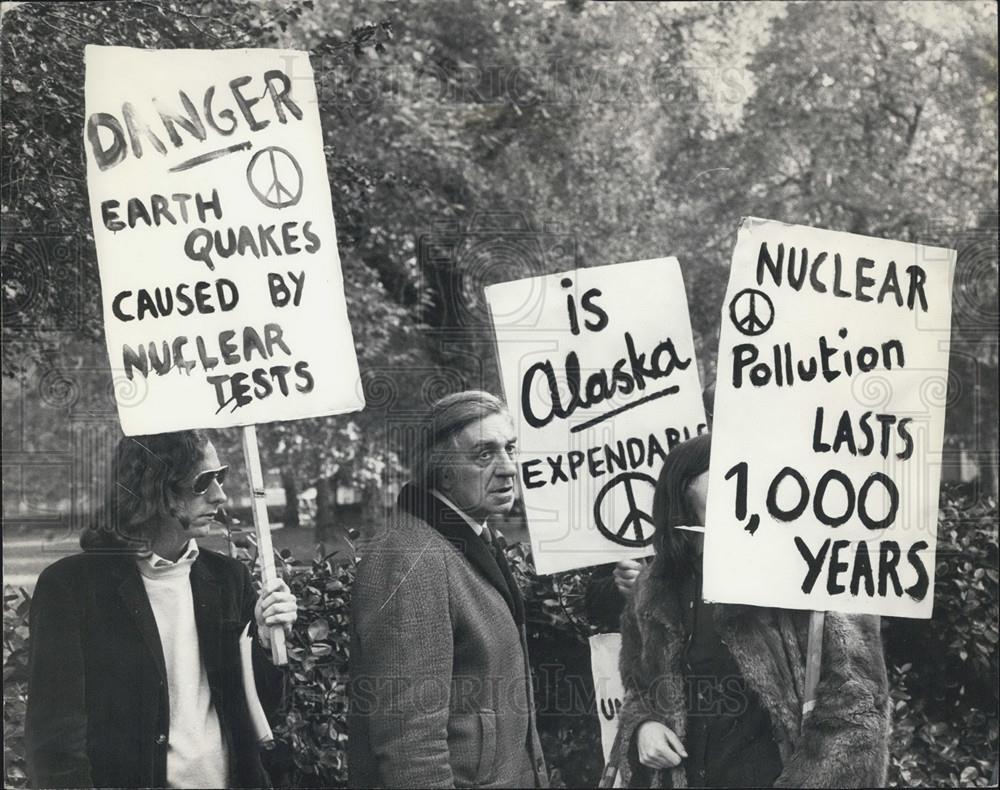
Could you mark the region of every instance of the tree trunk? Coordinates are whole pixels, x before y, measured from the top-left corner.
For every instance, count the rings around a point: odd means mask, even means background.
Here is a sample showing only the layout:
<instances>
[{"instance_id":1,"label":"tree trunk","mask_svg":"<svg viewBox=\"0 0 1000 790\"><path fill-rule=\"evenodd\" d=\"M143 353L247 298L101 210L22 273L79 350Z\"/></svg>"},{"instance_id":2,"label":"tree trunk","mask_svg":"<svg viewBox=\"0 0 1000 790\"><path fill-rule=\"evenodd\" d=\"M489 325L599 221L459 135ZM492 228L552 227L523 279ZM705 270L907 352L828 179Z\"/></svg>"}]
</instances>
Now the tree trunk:
<instances>
[{"instance_id":1,"label":"tree trunk","mask_svg":"<svg viewBox=\"0 0 1000 790\"><path fill-rule=\"evenodd\" d=\"M335 476L326 478L319 478L316 482L316 489L315 542L324 544L331 540L335 523L336 489Z\"/></svg>"},{"instance_id":2,"label":"tree trunk","mask_svg":"<svg viewBox=\"0 0 1000 790\"><path fill-rule=\"evenodd\" d=\"M979 454L980 480L980 493L995 499L998 495L998 459L1000 455L997 434L998 407L997 392L998 372L996 366L981 362L980 370L985 370L985 386L977 387L980 398L980 407L978 411L980 419L977 429L978 448L982 448Z\"/></svg>"},{"instance_id":3,"label":"tree trunk","mask_svg":"<svg viewBox=\"0 0 1000 790\"><path fill-rule=\"evenodd\" d=\"M286 501L284 512L284 527L296 527L300 526L300 520L298 504L298 488L295 476L291 468L287 467L281 469L281 479Z\"/></svg>"}]
</instances>

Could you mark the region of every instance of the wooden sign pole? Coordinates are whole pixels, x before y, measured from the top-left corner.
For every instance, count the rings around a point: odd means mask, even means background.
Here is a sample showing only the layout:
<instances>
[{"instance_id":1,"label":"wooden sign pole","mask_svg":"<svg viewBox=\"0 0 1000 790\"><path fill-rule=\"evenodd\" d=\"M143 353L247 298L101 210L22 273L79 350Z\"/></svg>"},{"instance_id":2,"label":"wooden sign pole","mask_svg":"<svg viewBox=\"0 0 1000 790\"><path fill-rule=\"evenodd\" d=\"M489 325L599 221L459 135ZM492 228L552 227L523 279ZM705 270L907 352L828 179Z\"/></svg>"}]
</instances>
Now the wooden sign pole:
<instances>
[{"instance_id":1,"label":"wooden sign pole","mask_svg":"<svg viewBox=\"0 0 1000 790\"><path fill-rule=\"evenodd\" d=\"M266 590L270 582L277 578L264 487L264 481L260 458L255 425L242 426L242 443L247 470L250 482L252 511L256 534L258 554L261 567L262 589ZM284 629L280 626L271 627L271 640L272 660L275 665L282 666L287 664Z\"/></svg>"},{"instance_id":2,"label":"wooden sign pole","mask_svg":"<svg viewBox=\"0 0 1000 790\"><path fill-rule=\"evenodd\" d=\"M598 788L613 788L620 772L621 753L622 743L622 732L620 726L616 733L612 748L609 754L609 758L598 784Z\"/></svg>"},{"instance_id":3,"label":"wooden sign pole","mask_svg":"<svg viewBox=\"0 0 1000 790\"><path fill-rule=\"evenodd\" d=\"M820 675L825 615L825 611L812 611L810 615L807 648L805 680L805 691L803 707L803 721L814 707L816 702L816 691Z\"/></svg>"}]
</instances>

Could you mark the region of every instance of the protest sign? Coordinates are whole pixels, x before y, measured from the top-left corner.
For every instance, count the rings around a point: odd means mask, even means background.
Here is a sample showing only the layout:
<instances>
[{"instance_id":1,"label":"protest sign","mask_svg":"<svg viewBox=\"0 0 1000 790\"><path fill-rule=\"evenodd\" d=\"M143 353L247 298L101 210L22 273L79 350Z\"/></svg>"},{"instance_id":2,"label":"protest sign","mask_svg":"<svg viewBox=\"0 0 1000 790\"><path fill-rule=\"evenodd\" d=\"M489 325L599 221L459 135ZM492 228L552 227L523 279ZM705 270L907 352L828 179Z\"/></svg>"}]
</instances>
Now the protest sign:
<instances>
[{"instance_id":1,"label":"protest sign","mask_svg":"<svg viewBox=\"0 0 1000 790\"><path fill-rule=\"evenodd\" d=\"M595 692L595 698L601 731L601 739L605 765L608 761L619 725L620 711L624 697L624 690L619 671L619 657L621 646L621 638L619 633L596 634L589 638L592 674Z\"/></svg>"},{"instance_id":2,"label":"protest sign","mask_svg":"<svg viewBox=\"0 0 1000 790\"><path fill-rule=\"evenodd\" d=\"M652 491L664 457L675 445L705 430L704 411L683 281L676 258L667 258L589 268L486 287L506 399L518 429L520 479L536 570L544 574L652 554Z\"/></svg>"},{"instance_id":3,"label":"protest sign","mask_svg":"<svg viewBox=\"0 0 1000 790\"><path fill-rule=\"evenodd\" d=\"M936 529L950 330L951 288L956 254L950 250L748 218L739 229L722 315L705 538L704 595L707 600L765 606L929 618L933 607Z\"/></svg>"},{"instance_id":4,"label":"protest sign","mask_svg":"<svg viewBox=\"0 0 1000 790\"><path fill-rule=\"evenodd\" d=\"M306 53L281 50L139 50L121 47L86 47L86 123L84 134L90 203L101 280L105 330L121 424L126 435L194 428L215 428L335 414L364 407L351 330L347 315L313 74Z\"/></svg>"}]
</instances>

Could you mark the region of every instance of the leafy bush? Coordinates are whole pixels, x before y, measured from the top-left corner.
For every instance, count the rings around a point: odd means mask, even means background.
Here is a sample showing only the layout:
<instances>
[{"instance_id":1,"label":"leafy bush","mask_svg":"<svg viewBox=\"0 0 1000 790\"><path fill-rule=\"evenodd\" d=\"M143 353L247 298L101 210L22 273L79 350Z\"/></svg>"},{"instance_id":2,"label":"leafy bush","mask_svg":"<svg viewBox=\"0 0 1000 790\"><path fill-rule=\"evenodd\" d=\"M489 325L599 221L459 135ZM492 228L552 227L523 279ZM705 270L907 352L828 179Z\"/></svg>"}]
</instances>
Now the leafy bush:
<instances>
[{"instance_id":1,"label":"leafy bush","mask_svg":"<svg viewBox=\"0 0 1000 790\"><path fill-rule=\"evenodd\" d=\"M894 703L894 721L890 781L894 786L917 785L987 786L996 767L998 743L998 615L998 575L997 502L976 502L959 495L956 489L943 488L938 527L934 617L930 620L893 620L886 623L886 654Z\"/></svg>"},{"instance_id":2,"label":"leafy bush","mask_svg":"<svg viewBox=\"0 0 1000 790\"><path fill-rule=\"evenodd\" d=\"M344 786L347 780L347 690L350 632L349 625L350 591L355 572L354 563L338 564L334 555L315 559L311 565L286 564L289 585L299 602L299 617L289 644L288 652L293 678L291 700L283 721L274 734L290 748L292 769L282 775L275 770L273 778L276 786L297 787Z\"/></svg>"},{"instance_id":3,"label":"leafy bush","mask_svg":"<svg viewBox=\"0 0 1000 790\"><path fill-rule=\"evenodd\" d=\"M26 708L28 677L28 613L31 600L24 590L6 586L3 595L3 677L4 697L3 710L4 732L4 762L5 788L19 788L27 786L24 753L24 720Z\"/></svg>"}]
</instances>

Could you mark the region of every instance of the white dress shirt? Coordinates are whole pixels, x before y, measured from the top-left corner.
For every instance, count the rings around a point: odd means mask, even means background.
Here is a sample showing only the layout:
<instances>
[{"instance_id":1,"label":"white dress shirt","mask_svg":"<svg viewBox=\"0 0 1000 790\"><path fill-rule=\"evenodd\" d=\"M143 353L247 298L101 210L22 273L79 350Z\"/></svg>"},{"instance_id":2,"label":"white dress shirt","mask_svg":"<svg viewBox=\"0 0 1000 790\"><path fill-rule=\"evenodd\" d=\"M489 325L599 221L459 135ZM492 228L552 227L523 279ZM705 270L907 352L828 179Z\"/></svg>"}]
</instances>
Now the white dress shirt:
<instances>
[{"instance_id":1,"label":"white dress shirt","mask_svg":"<svg viewBox=\"0 0 1000 790\"><path fill-rule=\"evenodd\" d=\"M482 523L477 523L472 519L460 508L456 505L447 497L442 493L436 489L430 489L430 493L461 515L466 522L475 533L478 536L482 535L486 527L486 520L484 519Z\"/></svg>"}]
</instances>

